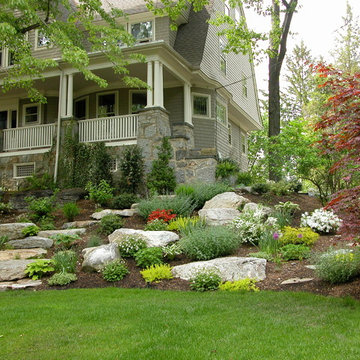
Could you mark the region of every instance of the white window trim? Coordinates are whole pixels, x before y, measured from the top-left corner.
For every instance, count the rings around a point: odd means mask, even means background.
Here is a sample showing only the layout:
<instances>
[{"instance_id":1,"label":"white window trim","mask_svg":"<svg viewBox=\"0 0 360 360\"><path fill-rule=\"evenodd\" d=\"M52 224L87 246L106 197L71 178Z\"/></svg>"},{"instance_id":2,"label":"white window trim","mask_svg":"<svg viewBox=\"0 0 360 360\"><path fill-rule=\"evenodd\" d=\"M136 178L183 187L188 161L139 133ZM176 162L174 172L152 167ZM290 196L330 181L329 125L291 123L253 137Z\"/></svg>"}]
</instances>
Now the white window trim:
<instances>
[{"instance_id":1,"label":"white window trim","mask_svg":"<svg viewBox=\"0 0 360 360\"><path fill-rule=\"evenodd\" d=\"M34 170L33 174L35 174L36 170L36 163L34 162L30 162L28 163L17 163L13 165L13 178L16 179L22 179L27 177L29 176L17 176L17 169L19 166L32 165L34 166Z\"/></svg>"},{"instance_id":2,"label":"white window trim","mask_svg":"<svg viewBox=\"0 0 360 360\"><path fill-rule=\"evenodd\" d=\"M218 120L217 113L217 109L216 112L216 121L226 127L227 127L229 122L228 115L228 108L227 103L219 99L217 99L216 102L216 107L219 104L225 107L225 123L224 123L220 120Z\"/></svg>"},{"instance_id":3,"label":"white window trim","mask_svg":"<svg viewBox=\"0 0 360 360\"><path fill-rule=\"evenodd\" d=\"M115 162L115 166L114 168L110 167L110 172L111 172L113 173L118 171L118 160L117 158L113 158L110 160Z\"/></svg>"},{"instance_id":4,"label":"white window trim","mask_svg":"<svg viewBox=\"0 0 360 360\"><path fill-rule=\"evenodd\" d=\"M52 42L51 41L50 39L50 43L49 45L39 46L38 45L38 39L39 33L39 29L35 29L35 39L34 50L38 51L41 50L48 50L48 49L53 47L54 46Z\"/></svg>"},{"instance_id":5,"label":"white window trim","mask_svg":"<svg viewBox=\"0 0 360 360\"><path fill-rule=\"evenodd\" d=\"M132 21L128 23L128 31L132 36L132 25L145 22L152 22L152 37L150 38L143 39L140 41L139 42L136 38L136 42L137 44L141 43L140 44L148 42L151 42L155 40L155 20L153 17L152 19L140 20L136 21ZM149 41L146 41L147 40Z\"/></svg>"},{"instance_id":6,"label":"white window trim","mask_svg":"<svg viewBox=\"0 0 360 360\"><path fill-rule=\"evenodd\" d=\"M119 104L118 99L118 91L108 91L106 92L97 93L96 96L96 118L99 118L98 114L99 106L98 99L99 101L99 96L111 94L115 94L115 111L114 109L115 116L117 116L119 112L118 111Z\"/></svg>"},{"instance_id":7,"label":"white window trim","mask_svg":"<svg viewBox=\"0 0 360 360\"><path fill-rule=\"evenodd\" d=\"M89 96L87 95L88 96L83 96L74 100L74 105L79 101L86 100L85 118L85 119L89 119ZM73 110L74 112L75 115L75 105Z\"/></svg>"},{"instance_id":8,"label":"white window trim","mask_svg":"<svg viewBox=\"0 0 360 360\"><path fill-rule=\"evenodd\" d=\"M228 16L231 16L231 9L230 7L229 0L224 0L224 14Z\"/></svg>"},{"instance_id":9,"label":"white window trim","mask_svg":"<svg viewBox=\"0 0 360 360\"><path fill-rule=\"evenodd\" d=\"M247 99L248 97L248 79L245 73L242 72L241 91L242 98L243 97ZM246 91L246 95L245 93Z\"/></svg>"},{"instance_id":10,"label":"white window trim","mask_svg":"<svg viewBox=\"0 0 360 360\"><path fill-rule=\"evenodd\" d=\"M135 93L144 93L145 95L147 94L147 90L146 89L142 90L140 89L138 90L129 90L129 114L133 114L132 109L132 94Z\"/></svg>"},{"instance_id":11,"label":"white window trim","mask_svg":"<svg viewBox=\"0 0 360 360\"><path fill-rule=\"evenodd\" d=\"M7 129L11 129L12 128L11 125L12 120L11 117L11 113L14 111L16 111L16 127L14 128L18 128L19 120L19 113L18 108L12 107L10 107L3 109L0 106L0 112L7 112L7 122L6 126Z\"/></svg>"},{"instance_id":12,"label":"white window trim","mask_svg":"<svg viewBox=\"0 0 360 360\"><path fill-rule=\"evenodd\" d=\"M231 125L230 121L228 121L228 142L230 146L233 146L233 139L232 124Z\"/></svg>"},{"instance_id":13,"label":"white window trim","mask_svg":"<svg viewBox=\"0 0 360 360\"><path fill-rule=\"evenodd\" d=\"M202 93L192 92L191 101L192 112L192 116L198 118L211 118L211 95ZM195 96L207 98L207 114L205 115L194 114L194 98Z\"/></svg>"},{"instance_id":14,"label":"white window trim","mask_svg":"<svg viewBox=\"0 0 360 360\"><path fill-rule=\"evenodd\" d=\"M239 9L237 8L235 8L235 20L236 22L240 22L241 18L241 13Z\"/></svg>"},{"instance_id":15,"label":"white window trim","mask_svg":"<svg viewBox=\"0 0 360 360\"><path fill-rule=\"evenodd\" d=\"M2 63L3 63L0 68L8 68L13 66L15 65L10 65L9 62L9 52L8 48L3 48L2 51Z\"/></svg>"},{"instance_id":16,"label":"white window trim","mask_svg":"<svg viewBox=\"0 0 360 360\"><path fill-rule=\"evenodd\" d=\"M24 104L22 108L22 118L23 126L30 126L37 125L41 124L41 104L39 103L27 103L29 104ZM35 107L33 106L37 106L38 110L37 115L38 113L38 119L36 122L26 123L25 119L26 111L25 113L26 108L31 107Z\"/></svg>"},{"instance_id":17,"label":"white window trim","mask_svg":"<svg viewBox=\"0 0 360 360\"><path fill-rule=\"evenodd\" d=\"M226 47L226 41L222 38L220 36L219 41L219 50L220 58L219 65L220 71L225 77L227 74L227 54L224 53L221 48L221 42L225 42L224 43ZM225 64L225 70L224 72L221 68L221 60L223 60Z\"/></svg>"}]
</instances>

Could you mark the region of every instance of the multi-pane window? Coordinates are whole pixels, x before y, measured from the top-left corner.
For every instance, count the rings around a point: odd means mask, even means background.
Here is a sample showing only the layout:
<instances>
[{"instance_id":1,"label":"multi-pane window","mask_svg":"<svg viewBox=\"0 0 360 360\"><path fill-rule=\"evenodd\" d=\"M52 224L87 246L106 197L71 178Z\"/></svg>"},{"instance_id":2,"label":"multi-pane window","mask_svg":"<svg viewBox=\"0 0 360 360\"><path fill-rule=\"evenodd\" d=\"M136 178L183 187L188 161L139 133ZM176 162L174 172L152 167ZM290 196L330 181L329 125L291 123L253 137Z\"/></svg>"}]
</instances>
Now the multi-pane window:
<instances>
[{"instance_id":1,"label":"multi-pane window","mask_svg":"<svg viewBox=\"0 0 360 360\"><path fill-rule=\"evenodd\" d=\"M35 163L24 163L22 164L15 164L14 166L13 173L13 177L16 178L21 178L28 177L34 174L35 172Z\"/></svg>"},{"instance_id":2,"label":"multi-pane window","mask_svg":"<svg viewBox=\"0 0 360 360\"><path fill-rule=\"evenodd\" d=\"M152 40L153 38L153 22L151 21L145 21L147 22L143 22L132 24L131 25L131 33L138 42L147 42Z\"/></svg>"},{"instance_id":3,"label":"multi-pane window","mask_svg":"<svg viewBox=\"0 0 360 360\"><path fill-rule=\"evenodd\" d=\"M40 105L38 104L28 104L23 106L23 114L24 124L30 124L30 125L39 123L40 121Z\"/></svg>"},{"instance_id":4,"label":"multi-pane window","mask_svg":"<svg viewBox=\"0 0 360 360\"><path fill-rule=\"evenodd\" d=\"M220 38L219 40L220 56L220 69L225 75L226 73L226 66L227 68L226 61L226 55L224 51L226 46L225 40Z\"/></svg>"},{"instance_id":5,"label":"multi-pane window","mask_svg":"<svg viewBox=\"0 0 360 360\"><path fill-rule=\"evenodd\" d=\"M0 67L8 67L14 65L14 54L6 48L1 48L0 51Z\"/></svg>"},{"instance_id":6,"label":"multi-pane window","mask_svg":"<svg viewBox=\"0 0 360 360\"><path fill-rule=\"evenodd\" d=\"M195 95L194 93L193 98L193 115L210 117L209 116L209 96Z\"/></svg>"},{"instance_id":7,"label":"multi-pane window","mask_svg":"<svg viewBox=\"0 0 360 360\"><path fill-rule=\"evenodd\" d=\"M109 93L105 94L99 94L97 98L98 102L97 115L97 117L103 118L101 117L115 116L116 114L116 94L114 93Z\"/></svg>"},{"instance_id":8,"label":"multi-pane window","mask_svg":"<svg viewBox=\"0 0 360 360\"><path fill-rule=\"evenodd\" d=\"M145 108L147 104L147 95L146 91L138 91L134 92L131 92L131 113L133 114L137 113L141 110Z\"/></svg>"},{"instance_id":9,"label":"multi-pane window","mask_svg":"<svg viewBox=\"0 0 360 360\"><path fill-rule=\"evenodd\" d=\"M110 172L116 172L118 168L117 165L117 160L116 158L112 158L110 161Z\"/></svg>"},{"instance_id":10,"label":"multi-pane window","mask_svg":"<svg viewBox=\"0 0 360 360\"><path fill-rule=\"evenodd\" d=\"M221 103L217 102L216 109L216 117L217 121L218 121L225 125L227 124L227 113L226 106Z\"/></svg>"},{"instance_id":11,"label":"multi-pane window","mask_svg":"<svg viewBox=\"0 0 360 360\"><path fill-rule=\"evenodd\" d=\"M40 31L36 31L36 47L37 49L42 48L49 47L51 42L50 43L50 38L48 37Z\"/></svg>"}]
</instances>

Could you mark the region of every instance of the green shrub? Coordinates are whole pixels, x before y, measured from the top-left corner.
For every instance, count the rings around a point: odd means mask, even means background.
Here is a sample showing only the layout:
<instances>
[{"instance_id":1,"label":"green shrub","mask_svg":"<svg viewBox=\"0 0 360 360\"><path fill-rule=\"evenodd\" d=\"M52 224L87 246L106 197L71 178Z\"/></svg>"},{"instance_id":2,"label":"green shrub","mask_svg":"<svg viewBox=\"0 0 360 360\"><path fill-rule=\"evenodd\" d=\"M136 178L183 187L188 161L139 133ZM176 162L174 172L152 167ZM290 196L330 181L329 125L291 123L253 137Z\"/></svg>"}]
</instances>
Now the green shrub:
<instances>
[{"instance_id":1,"label":"green shrub","mask_svg":"<svg viewBox=\"0 0 360 360\"><path fill-rule=\"evenodd\" d=\"M172 157L172 148L168 138L164 137L161 144L158 148L158 159L152 162L152 167L147 179L148 188L153 192L156 192L160 194L166 194L174 191L176 184L176 180L175 176L174 169L169 166L169 161Z\"/></svg>"},{"instance_id":2,"label":"green shrub","mask_svg":"<svg viewBox=\"0 0 360 360\"><path fill-rule=\"evenodd\" d=\"M138 235L125 235L118 243L119 251L122 257L130 257L135 256L135 255L139 250L144 249L147 247L146 242L144 238Z\"/></svg>"},{"instance_id":3,"label":"green shrub","mask_svg":"<svg viewBox=\"0 0 360 360\"><path fill-rule=\"evenodd\" d=\"M231 175L235 175L239 170L238 164L233 160L231 159L226 159L219 161L216 167L215 175L217 179L218 178L225 179L231 176Z\"/></svg>"},{"instance_id":4,"label":"green shrub","mask_svg":"<svg viewBox=\"0 0 360 360\"><path fill-rule=\"evenodd\" d=\"M106 265L102 271L103 278L107 281L111 282L115 281L119 281L123 279L129 272L128 268L123 260L118 260L110 263Z\"/></svg>"},{"instance_id":5,"label":"green shrub","mask_svg":"<svg viewBox=\"0 0 360 360\"><path fill-rule=\"evenodd\" d=\"M167 230L168 224L161 219L155 219L151 221L150 221L145 225L144 230L149 231L163 231Z\"/></svg>"},{"instance_id":6,"label":"green shrub","mask_svg":"<svg viewBox=\"0 0 360 360\"><path fill-rule=\"evenodd\" d=\"M5 214L3 215L7 214L11 213L11 212L13 209L12 205L10 203L6 203L0 202L0 214Z\"/></svg>"},{"instance_id":7,"label":"green shrub","mask_svg":"<svg viewBox=\"0 0 360 360\"><path fill-rule=\"evenodd\" d=\"M132 204L136 203L139 200L137 196L133 194L125 193L123 193L113 198L113 199L111 202L111 207L115 209L128 209L130 208Z\"/></svg>"},{"instance_id":8,"label":"green shrub","mask_svg":"<svg viewBox=\"0 0 360 360\"><path fill-rule=\"evenodd\" d=\"M68 249L73 245L75 241L80 240L81 238L79 235L75 234L55 234L57 235L52 235L50 238L54 240L57 247Z\"/></svg>"},{"instance_id":9,"label":"green shrub","mask_svg":"<svg viewBox=\"0 0 360 360\"><path fill-rule=\"evenodd\" d=\"M0 237L0 250L4 249L6 248L6 244L9 240L8 237L9 236L3 235L1 236Z\"/></svg>"},{"instance_id":10,"label":"green shrub","mask_svg":"<svg viewBox=\"0 0 360 360\"><path fill-rule=\"evenodd\" d=\"M33 280L37 280L47 273L55 271L53 266L54 264L53 260L41 259L37 259L37 260L33 262L28 264L24 272Z\"/></svg>"},{"instance_id":11,"label":"green shrub","mask_svg":"<svg viewBox=\"0 0 360 360\"><path fill-rule=\"evenodd\" d=\"M135 259L137 266L141 267L142 268L146 268L150 266L163 263L163 253L161 248L156 247L153 247L149 248L145 248L138 251L135 255Z\"/></svg>"},{"instance_id":12,"label":"green shrub","mask_svg":"<svg viewBox=\"0 0 360 360\"><path fill-rule=\"evenodd\" d=\"M169 199L168 197L163 198L155 197L149 200L144 200L139 202L138 210L140 215L146 220L147 220L150 214L154 211L161 209L168 210L172 210L172 213L177 214L177 216L190 216L195 208L194 202L188 197L181 196L177 196Z\"/></svg>"},{"instance_id":13,"label":"green shrub","mask_svg":"<svg viewBox=\"0 0 360 360\"><path fill-rule=\"evenodd\" d=\"M64 215L69 222L72 222L76 216L80 214L80 210L78 206L74 202L65 203L62 209Z\"/></svg>"},{"instance_id":14,"label":"green shrub","mask_svg":"<svg viewBox=\"0 0 360 360\"><path fill-rule=\"evenodd\" d=\"M31 236L35 236L39 233L40 229L38 226L34 225L30 225L22 229L22 234L26 237Z\"/></svg>"},{"instance_id":15,"label":"green shrub","mask_svg":"<svg viewBox=\"0 0 360 360\"><path fill-rule=\"evenodd\" d=\"M283 181L279 181L279 182L270 183L270 191L274 194L280 196L282 195L286 195L290 193L290 184L287 182Z\"/></svg>"},{"instance_id":16,"label":"green shrub","mask_svg":"<svg viewBox=\"0 0 360 360\"><path fill-rule=\"evenodd\" d=\"M209 269L204 269L200 270L195 274L193 278L190 279L190 288L193 290L202 292L207 291L217 290L218 289L221 282L221 278L217 269L207 268Z\"/></svg>"},{"instance_id":17,"label":"green shrub","mask_svg":"<svg viewBox=\"0 0 360 360\"><path fill-rule=\"evenodd\" d=\"M45 218L50 216L54 209L55 200L56 196L55 192L54 195L50 197L34 198L36 197L31 196L29 197L25 197L25 200L28 204L28 208L30 212L31 212L30 217L36 221L36 220L40 220L41 218Z\"/></svg>"},{"instance_id":18,"label":"green shrub","mask_svg":"<svg viewBox=\"0 0 360 360\"><path fill-rule=\"evenodd\" d=\"M76 267L77 257L75 252L70 250L67 250L63 251L59 251L55 253L52 259L54 262L54 266L55 272L59 273L63 272L70 273L75 273L76 269Z\"/></svg>"},{"instance_id":19,"label":"green shrub","mask_svg":"<svg viewBox=\"0 0 360 360\"><path fill-rule=\"evenodd\" d=\"M240 243L234 231L226 227L219 227L208 227L203 229L195 230L188 235L182 238L179 243L185 254L192 259L199 260L207 260L230 254L239 247Z\"/></svg>"},{"instance_id":20,"label":"green shrub","mask_svg":"<svg viewBox=\"0 0 360 360\"><path fill-rule=\"evenodd\" d=\"M117 229L122 228L124 224L124 220L120 217L116 215L112 214L110 214L105 216L100 220L100 224L99 231L104 234L108 235L112 233Z\"/></svg>"},{"instance_id":21,"label":"green shrub","mask_svg":"<svg viewBox=\"0 0 360 360\"><path fill-rule=\"evenodd\" d=\"M264 194L270 191L270 185L266 183L259 183L252 185L251 189L253 193L254 192L255 192L259 194Z\"/></svg>"},{"instance_id":22,"label":"green shrub","mask_svg":"<svg viewBox=\"0 0 360 360\"><path fill-rule=\"evenodd\" d=\"M87 243L87 247L96 247L102 245L103 241L102 240L99 236L95 235L92 235L89 239Z\"/></svg>"},{"instance_id":23,"label":"green shrub","mask_svg":"<svg viewBox=\"0 0 360 360\"><path fill-rule=\"evenodd\" d=\"M49 190L54 190L56 189L56 185L54 182L54 178L49 173L45 173L42 175L35 174L31 176L30 176L25 179L25 183L21 188L21 190L46 190L51 189Z\"/></svg>"},{"instance_id":24,"label":"green shrub","mask_svg":"<svg viewBox=\"0 0 360 360\"><path fill-rule=\"evenodd\" d=\"M173 243L162 247L163 256L167 258L169 260L174 260L177 255L181 255L183 252L183 251L181 247L178 243Z\"/></svg>"},{"instance_id":25,"label":"green shrub","mask_svg":"<svg viewBox=\"0 0 360 360\"><path fill-rule=\"evenodd\" d=\"M256 286L257 280L255 279L245 278L247 279L243 279L235 281L227 281L219 285L219 290L226 291L232 291L251 292L258 292L261 290Z\"/></svg>"},{"instance_id":26,"label":"green shrub","mask_svg":"<svg viewBox=\"0 0 360 360\"><path fill-rule=\"evenodd\" d=\"M302 260L308 258L310 255L310 249L308 246L301 244L297 245L295 244L289 244L280 248L279 251L282 257L285 261L294 260Z\"/></svg>"},{"instance_id":27,"label":"green shrub","mask_svg":"<svg viewBox=\"0 0 360 360\"><path fill-rule=\"evenodd\" d=\"M114 189L113 189L107 181L103 180L102 179L98 185L96 185L92 184L94 183L88 182L85 188L89 193L89 198L95 202L95 203L100 205L102 206L106 205L113 196Z\"/></svg>"},{"instance_id":28,"label":"green shrub","mask_svg":"<svg viewBox=\"0 0 360 360\"><path fill-rule=\"evenodd\" d=\"M141 148L136 145L131 146L127 146L122 152L119 167L121 171L120 185L122 189L133 194L137 192L144 180L144 159Z\"/></svg>"},{"instance_id":29,"label":"green shrub","mask_svg":"<svg viewBox=\"0 0 360 360\"><path fill-rule=\"evenodd\" d=\"M41 230L45 231L46 230L55 230L56 228L52 218L48 217L43 217L38 223Z\"/></svg>"},{"instance_id":30,"label":"green shrub","mask_svg":"<svg viewBox=\"0 0 360 360\"><path fill-rule=\"evenodd\" d=\"M302 190L302 183L296 180L294 180L289 182L289 188L290 192L295 192L297 193Z\"/></svg>"},{"instance_id":31,"label":"green shrub","mask_svg":"<svg viewBox=\"0 0 360 360\"><path fill-rule=\"evenodd\" d=\"M282 235L279 239L279 241L281 245L292 244L301 244L308 245L308 246L312 245L318 240L319 236L320 235L316 233L309 228L294 228L287 226L282 229Z\"/></svg>"},{"instance_id":32,"label":"green shrub","mask_svg":"<svg viewBox=\"0 0 360 360\"><path fill-rule=\"evenodd\" d=\"M68 284L77 280L77 276L75 274L71 273L61 272L62 273L57 273L52 276L48 281L48 285L53 286L63 286L68 285Z\"/></svg>"},{"instance_id":33,"label":"green shrub","mask_svg":"<svg viewBox=\"0 0 360 360\"><path fill-rule=\"evenodd\" d=\"M140 272L146 282L149 283L155 282L156 283L161 281L159 280L168 279L172 279L173 277L171 270L172 269L169 264L158 264L148 267L148 268L141 271Z\"/></svg>"},{"instance_id":34,"label":"green shrub","mask_svg":"<svg viewBox=\"0 0 360 360\"><path fill-rule=\"evenodd\" d=\"M325 281L329 282L333 284L338 283L343 283L348 281L360 274L360 255L359 251L353 251L345 249L335 250L332 249L327 252L319 256L316 261L316 273L319 278Z\"/></svg>"},{"instance_id":35,"label":"green shrub","mask_svg":"<svg viewBox=\"0 0 360 360\"><path fill-rule=\"evenodd\" d=\"M239 172L237 176L237 183L245 186L249 186L251 185L253 180L250 172Z\"/></svg>"},{"instance_id":36,"label":"green shrub","mask_svg":"<svg viewBox=\"0 0 360 360\"><path fill-rule=\"evenodd\" d=\"M172 231L178 231L183 236L185 236L189 234L193 231L197 229L205 228L206 224L206 222L204 219L197 216L191 217L182 217L180 216L170 222L167 227L167 230Z\"/></svg>"},{"instance_id":37,"label":"green shrub","mask_svg":"<svg viewBox=\"0 0 360 360\"><path fill-rule=\"evenodd\" d=\"M180 196L183 194L188 196L192 200L194 204L196 209L200 209L204 206L205 202L211 199L215 196L221 193L227 192L232 188L227 184L220 182L212 184L200 183L188 185L182 185L175 189L175 193ZM181 215L177 211L176 214Z\"/></svg>"}]
</instances>

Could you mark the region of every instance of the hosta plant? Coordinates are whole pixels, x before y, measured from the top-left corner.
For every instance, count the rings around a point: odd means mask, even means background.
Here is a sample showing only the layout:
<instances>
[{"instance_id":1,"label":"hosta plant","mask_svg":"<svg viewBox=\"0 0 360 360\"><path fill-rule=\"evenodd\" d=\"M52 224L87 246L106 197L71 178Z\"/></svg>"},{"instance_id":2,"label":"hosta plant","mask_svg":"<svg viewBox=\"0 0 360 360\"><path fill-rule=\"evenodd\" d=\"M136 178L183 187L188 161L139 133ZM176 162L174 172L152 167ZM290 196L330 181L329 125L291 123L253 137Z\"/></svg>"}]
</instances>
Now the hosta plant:
<instances>
[{"instance_id":1,"label":"hosta plant","mask_svg":"<svg viewBox=\"0 0 360 360\"><path fill-rule=\"evenodd\" d=\"M105 280L110 282L123 280L122 279L129 273L129 271L124 261L125 260L118 260L110 263L106 265L104 269L102 270L102 274Z\"/></svg>"},{"instance_id":2,"label":"hosta plant","mask_svg":"<svg viewBox=\"0 0 360 360\"><path fill-rule=\"evenodd\" d=\"M54 264L53 260L41 259L37 259L37 260L33 262L28 264L24 272L33 280L37 280L43 276L43 275L54 271Z\"/></svg>"},{"instance_id":3,"label":"hosta plant","mask_svg":"<svg viewBox=\"0 0 360 360\"><path fill-rule=\"evenodd\" d=\"M301 218L301 227L309 227L313 230L319 233L334 233L338 230L342 223L342 221L333 211L329 210L320 209L316 209L313 213L309 215L306 211Z\"/></svg>"}]
</instances>

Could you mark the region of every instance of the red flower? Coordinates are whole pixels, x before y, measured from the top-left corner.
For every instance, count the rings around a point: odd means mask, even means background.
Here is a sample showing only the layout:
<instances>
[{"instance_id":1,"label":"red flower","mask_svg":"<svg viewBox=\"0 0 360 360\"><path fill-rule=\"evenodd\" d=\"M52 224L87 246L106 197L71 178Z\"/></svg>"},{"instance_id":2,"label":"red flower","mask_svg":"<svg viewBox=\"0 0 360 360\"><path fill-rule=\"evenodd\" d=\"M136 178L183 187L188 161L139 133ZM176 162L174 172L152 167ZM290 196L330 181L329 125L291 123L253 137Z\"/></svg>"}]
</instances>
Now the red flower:
<instances>
[{"instance_id":1,"label":"red flower","mask_svg":"<svg viewBox=\"0 0 360 360\"><path fill-rule=\"evenodd\" d=\"M169 209L167 210L163 209L163 210L158 209L156 210L151 212L151 213L148 218L148 222L150 222L157 219L164 221L166 223L170 222L170 221L176 217L176 214L174 214L170 213L174 210Z\"/></svg>"}]
</instances>

